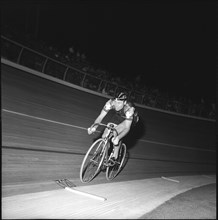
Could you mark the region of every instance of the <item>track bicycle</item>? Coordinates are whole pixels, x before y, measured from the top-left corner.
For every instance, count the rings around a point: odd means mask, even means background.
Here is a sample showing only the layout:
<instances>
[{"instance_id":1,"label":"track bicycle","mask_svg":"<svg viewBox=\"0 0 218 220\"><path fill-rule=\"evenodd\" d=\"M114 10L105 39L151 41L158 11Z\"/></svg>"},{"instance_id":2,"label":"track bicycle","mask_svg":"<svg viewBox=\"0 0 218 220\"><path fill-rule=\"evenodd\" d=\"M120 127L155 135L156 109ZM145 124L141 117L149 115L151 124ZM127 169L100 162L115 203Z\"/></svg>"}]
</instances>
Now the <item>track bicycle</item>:
<instances>
[{"instance_id":1,"label":"track bicycle","mask_svg":"<svg viewBox=\"0 0 218 220\"><path fill-rule=\"evenodd\" d=\"M121 140L119 150L118 157L115 161L111 160L114 150L113 143L112 145L111 138L113 137L117 135L119 135L118 134L115 128L116 125L112 123L108 123L107 125L102 123L97 123L92 125L92 127L98 125L106 127L108 130L107 134L106 134L105 138L100 138L95 141L91 146L87 152L83 160L80 170L80 178L81 182L86 183L90 182L91 181L96 177L99 172L106 169L106 176L107 180L111 180L115 178L121 170L121 169L123 165L126 154L126 146Z\"/></svg>"}]
</instances>

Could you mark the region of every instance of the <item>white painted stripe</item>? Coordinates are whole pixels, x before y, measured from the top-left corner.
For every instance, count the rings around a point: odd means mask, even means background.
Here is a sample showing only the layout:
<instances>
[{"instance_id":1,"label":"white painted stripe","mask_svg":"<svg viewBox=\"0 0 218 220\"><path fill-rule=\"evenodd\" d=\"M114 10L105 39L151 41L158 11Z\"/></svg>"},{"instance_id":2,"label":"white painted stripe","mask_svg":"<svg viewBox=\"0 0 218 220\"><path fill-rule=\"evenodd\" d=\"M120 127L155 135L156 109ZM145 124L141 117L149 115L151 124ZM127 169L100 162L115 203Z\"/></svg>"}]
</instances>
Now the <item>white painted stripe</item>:
<instances>
[{"instance_id":1,"label":"white painted stripe","mask_svg":"<svg viewBox=\"0 0 218 220\"><path fill-rule=\"evenodd\" d=\"M26 114L13 111L8 110L6 109L2 109L2 111L10 113L15 114L22 116L28 117L36 119L45 121L58 124L71 127L77 128L85 130L87 130L87 128L82 127L78 126L65 123L60 122L47 119L34 116Z\"/></svg>"},{"instance_id":2,"label":"white painted stripe","mask_svg":"<svg viewBox=\"0 0 218 220\"><path fill-rule=\"evenodd\" d=\"M51 120L43 118L30 115L13 111L5 109L2 109L2 111L10 113L15 114L22 116L28 117L36 119L45 121L62 125L76 128L84 130L87 130L87 128L74 125L61 122ZM164 143L153 141L152 141L141 139L138 140L140 141L155 144L169 146L171 147L184 149L191 150L203 151L216 152L215 150L204 149L188 147L176 145ZM96 130L96 132L100 133L100 131Z\"/></svg>"},{"instance_id":3,"label":"white painted stripe","mask_svg":"<svg viewBox=\"0 0 218 220\"><path fill-rule=\"evenodd\" d=\"M179 183L180 181L169 178L167 178L163 176L161 178L166 180Z\"/></svg>"},{"instance_id":4,"label":"white painted stripe","mask_svg":"<svg viewBox=\"0 0 218 220\"><path fill-rule=\"evenodd\" d=\"M141 139L139 139L139 141L144 142L155 144L163 145L172 147L177 148L185 149L190 150L206 151L212 152L216 152L215 150L205 149L196 148L192 147L181 146L172 144L165 143L153 141Z\"/></svg>"},{"instance_id":5,"label":"white painted stripe","mask_svg":"<svg viewBox=\"0 0 218 220\"><path fill-rule=\"evenodd\" d=\"M102 201L106 201L108 199L103 197L102 197L92 194L85 192L79 191L72 188L66 187L65 186L65 190L67 190L73 193L80 194L78 195L82 195L92 198L97 199Z\"/></svg>"},{"instance_id":6,"label":"white painted stripe","mask_svg":"<svg viewBox=\"0 0 218 220\"><path fill-rule=\"evenodd\" d=\"M205 175L201 175L207 178L214 178L211 176Z\"/></svg>"}]
</instances>

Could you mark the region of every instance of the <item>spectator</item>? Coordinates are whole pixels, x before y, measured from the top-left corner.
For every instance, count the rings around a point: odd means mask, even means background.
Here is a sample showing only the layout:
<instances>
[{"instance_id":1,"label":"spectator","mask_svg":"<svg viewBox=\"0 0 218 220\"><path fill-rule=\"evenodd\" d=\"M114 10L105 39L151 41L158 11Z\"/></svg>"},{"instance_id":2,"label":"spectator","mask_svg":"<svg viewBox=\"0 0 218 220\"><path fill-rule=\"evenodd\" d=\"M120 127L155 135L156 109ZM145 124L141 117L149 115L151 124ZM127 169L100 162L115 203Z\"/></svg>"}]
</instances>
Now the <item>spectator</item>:
<instances>
[{"instance_id":1,"label":"spectator","mask_svg":"<svg viewBox=\"0 0 218 220\"><path fill-rule=\"evenodd\" d=\"M79 50L76 54L76 57L78 58L76 58L78 62L80 59L80 54Z\"/></svg>"},{"instance_id":2,"label":"spectator","mask_svg":"<svg viewBox=\"0 0 218 220\"><path fill-rule=\"evenodd\" d=\"M83 53L82 52L81 58L84 62L86 59L86 55Z\"/></svg>"},{"instance_id":3,"label":"spectator","mask_svg":"<svg viewBox=\"0 0 218 220\"><path fill-rule=\"evenodd\" d=\"M74 51L75 53L73 46L69 47L69 53L72 55L74 55Z\"/></svg>"},{"instance_id":4,"label":"spectator","mask_svg":"<svg viewBox=\"0 0 218 220\"><path fill-rule=\"evenodd\" d=\"M216 113L215 108L215 103L211 103L211 104L210 108L211 106L210 111L208 115L210 117L208 118L215 119L215 111Z\"/></svg>"},{"instance_id":5,"label":"spectator","mask_svg":"<svg viewBox=\"0 0 218 220\"><path fill-rule=\"evenodd\" d=\"M84 62L86 58L85 54L79 52L75 53L73 46L70 46L66 52L61 52L54 46L47 46L47 44L42 41L36 41L33 35L26 35L14 29L10 30L12 28L3 26L3 35L13 40L25 45L30 48L38 51L63 63L65 63L83 71L102 79L113 83L117 85L113 85L106 90L105 86L102 90L102 93L106 93L113 94L117 87L118 86L125 87L128 91L133 92L132 94L136 95L136 102L142 103L151 106L156 107L163 108L161 103L169 103L165 105L165 109L171 110L174 106L174 111L204 117L215 118L215 111L216 111L214 103L206 104L209 102L203 98L198 105L191 99L188 100L182 97L180 99L177 97L172 100L170 94L165 96L162 91L157 88L150 88L144 85L143 84L143 78L142 74L138 74L132 81L127 79L120 76L112 76L112 73L98 68L95 69L93 64L87 62ZM87 87L96 90L99 84L92 80L90 81L85 81L85 87ZM42 68L42 61L35 59L35 69L40 71ZM13 51L13 46L7 45L7 41L4 45L4 50ZM13 59L8 56L7 59ZM163 98L166 100L162 102ZM140 93L142 93L140 98Z\"/></svg>"},{"instance_id":6,"label":"spectator","mask_svg":"<svg viewBox=\"0 0 218 220\"><path fill-rule=\"evenodd\" d=\"M103 94L107 95L108 93L106 91L106 85L102 90L102 94Z\"/></svg>"}]
</instances>

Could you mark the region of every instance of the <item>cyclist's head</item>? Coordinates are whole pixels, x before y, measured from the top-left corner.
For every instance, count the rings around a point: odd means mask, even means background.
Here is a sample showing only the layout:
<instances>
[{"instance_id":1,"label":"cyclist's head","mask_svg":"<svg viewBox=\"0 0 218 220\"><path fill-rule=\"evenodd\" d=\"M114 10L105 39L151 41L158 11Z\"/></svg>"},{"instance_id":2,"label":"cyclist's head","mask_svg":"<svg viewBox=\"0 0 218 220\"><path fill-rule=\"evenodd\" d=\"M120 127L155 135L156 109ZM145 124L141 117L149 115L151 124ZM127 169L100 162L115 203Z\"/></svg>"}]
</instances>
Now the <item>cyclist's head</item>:
<instances>
[{"instance_id":1,"label":"cyclist's head","mask_svg":"<svg viewBox=\"0 0 218 220\"><path fill-rule=\"evenodd\" d=\"M118 101L123 101L123 102L127 101L127 94L125 92L121 92L116 96L115 100Z\"/></svg>"}]
</instances>

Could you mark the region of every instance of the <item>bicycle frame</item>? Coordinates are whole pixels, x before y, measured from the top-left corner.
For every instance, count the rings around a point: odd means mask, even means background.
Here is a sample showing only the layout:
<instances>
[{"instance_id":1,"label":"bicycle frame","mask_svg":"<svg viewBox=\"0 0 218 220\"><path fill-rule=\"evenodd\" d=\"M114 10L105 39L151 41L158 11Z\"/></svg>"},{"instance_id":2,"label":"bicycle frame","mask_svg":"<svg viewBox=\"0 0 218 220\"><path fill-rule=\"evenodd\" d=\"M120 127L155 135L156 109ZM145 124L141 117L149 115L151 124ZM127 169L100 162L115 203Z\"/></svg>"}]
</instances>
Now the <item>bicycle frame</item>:
<instances>
[{"instance_id":1,"label":"bicycle frame","mask_svg":"<svg viewBox=\"0 0 218 220\"><path fill-rule=\"evenodd\" d=\"M118 133L114 126L117 126L113 123L108 123L107 125L102 123L96 123L91 127L97 126L95 125L100 125L105 127L109 130L108 131L105 137L104 136L105 145L103 149L102 148L103 157L107 159L103 161L103 166L109 166L111 165L107 162L109 162L108 151L110 147L109 144L111 144L111 139L114 135L114 131L115 132L117 137ZM113 147L112 154L114 149Z\"/></svg>"},{"instance_id":2,"label":"bicycle frame","mask_svg":"<svg viewBox=\"0 0 218 220\"><path fill-rule=\"evenodd\" d=\"M120 143L121 145L121 150L118 157L119 159L115 161L110 159L114 151L114 147L110 146L111 142L111 138L118 135L118 133L115 128L116 125L112 123L108 123L107 125L102 123L97 123L92 126L101 125L108 129L103 139L102 137L98 139L91 145L84 158L80 169L80 178L81 182L86 183L92 181L95 177L102 169L106 168L106 177L109 181L110 180L114 179L119 172L122 166L125 157L126 151L126 146L124 143ZM111 149L111 151L108 150Z\"/></svg>"}]
</instances>

